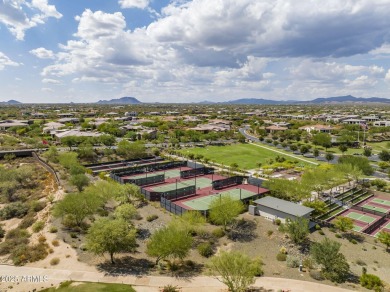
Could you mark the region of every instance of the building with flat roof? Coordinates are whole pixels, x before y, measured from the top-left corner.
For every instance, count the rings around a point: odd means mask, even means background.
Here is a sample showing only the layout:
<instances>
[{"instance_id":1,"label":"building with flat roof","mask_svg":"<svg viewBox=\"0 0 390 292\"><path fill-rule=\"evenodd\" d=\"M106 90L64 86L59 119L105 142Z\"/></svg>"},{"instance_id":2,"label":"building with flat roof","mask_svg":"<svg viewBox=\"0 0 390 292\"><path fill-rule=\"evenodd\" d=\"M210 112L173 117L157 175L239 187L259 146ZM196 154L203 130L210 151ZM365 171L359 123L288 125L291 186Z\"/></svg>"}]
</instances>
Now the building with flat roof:
<instances>
[{"instance_id":1,"label":"building with flat roof","mask_svg":"<svg viewBox=\"0 0 390 292\"><path fill-rule=\"evenodd\" d=\"M250 213L254 215L259 215L268 219L273 220L280 219L284 223L288 219L295 220L299 218L303 217L309 220L310 216L314 209L304 206L288 201L280 199L270 196L265 197L254 201L255 207L250 210Z\"/></svg>"}]
</instances>

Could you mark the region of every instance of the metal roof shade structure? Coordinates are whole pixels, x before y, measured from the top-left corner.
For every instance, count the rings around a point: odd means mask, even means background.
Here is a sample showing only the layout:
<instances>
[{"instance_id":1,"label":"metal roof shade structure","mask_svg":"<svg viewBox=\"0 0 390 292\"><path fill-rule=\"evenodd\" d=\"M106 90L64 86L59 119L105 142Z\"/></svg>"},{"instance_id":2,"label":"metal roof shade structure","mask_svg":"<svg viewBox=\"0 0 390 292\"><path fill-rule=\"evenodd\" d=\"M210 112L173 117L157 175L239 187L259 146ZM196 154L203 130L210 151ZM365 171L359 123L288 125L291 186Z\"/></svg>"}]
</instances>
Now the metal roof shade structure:
<instances>
[{"instance_id":1,"label":"metal roof shade structure","mask_svg":"<svg viewBox=\"0 0 390 292\"><path fill-rule=\"evenodd\" d=\"M302 217L306 215L311 213L314 209L291 202L273 197L269 196L265 197L260 199L258 199L253 202L257 204L257 205L261 205L275 210L298 217Z\"/></svg>"}]
</instances>

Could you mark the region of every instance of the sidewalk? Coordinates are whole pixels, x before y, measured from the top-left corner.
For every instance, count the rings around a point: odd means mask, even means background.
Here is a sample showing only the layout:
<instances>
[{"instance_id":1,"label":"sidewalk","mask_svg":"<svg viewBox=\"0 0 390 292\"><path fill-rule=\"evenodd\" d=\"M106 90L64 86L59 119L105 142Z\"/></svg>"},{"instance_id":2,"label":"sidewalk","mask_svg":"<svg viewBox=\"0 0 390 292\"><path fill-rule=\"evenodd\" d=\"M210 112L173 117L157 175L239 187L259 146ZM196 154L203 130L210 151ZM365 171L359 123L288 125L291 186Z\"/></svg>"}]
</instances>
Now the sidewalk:
<instances>
[{"instance_id":1,"label":"sidewalk","mask_svg":"<svg viewBox=\"0 0 390 292\"><path fill-rule=\"evenodd\" d=\"M138 277L134 276L109 276L98 272L76 271L54 269L50 269L27 267L19 267L4 265L0 265L0 275L5 276L15 276L20 279L26 276L41 276L42 279L47 276L48 282L41 282L33 283L29 282L11 283L0 282L0 291L4 291L9 286L13 286L12 291L30 291L44 287L49 287L53 284L56 285L63 281L71 280L76 281L115 283L132 284L136 291L145 292L149 292L159 291L159 288L169 284L176 286L181 287L181 291L192 292L203 290L209 292L226 291L226 286L216 279L211 277L201 276L193 278L181 278L153 276ZM351 291L344 289L313 282L279 278L265 277L261 277L256 279L254 287L263 287L267 289L273 289L276 291L284 289L293 292L326 292L330 291L339 292L344 292Z\"/></svg>"}]
</instances>

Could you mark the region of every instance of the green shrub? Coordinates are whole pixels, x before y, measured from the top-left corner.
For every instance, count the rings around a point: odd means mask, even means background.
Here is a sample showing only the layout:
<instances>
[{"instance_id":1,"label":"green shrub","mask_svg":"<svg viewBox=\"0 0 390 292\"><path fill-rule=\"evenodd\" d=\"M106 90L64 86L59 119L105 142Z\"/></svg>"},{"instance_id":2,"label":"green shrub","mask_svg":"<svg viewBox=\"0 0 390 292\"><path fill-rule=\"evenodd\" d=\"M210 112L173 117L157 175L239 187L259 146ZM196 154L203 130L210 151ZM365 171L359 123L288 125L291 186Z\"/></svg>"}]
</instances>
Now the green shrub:
<instances>
[{"instance_id":1,"label":"green shrub","mask_svg":"<svg viewBox=\"0 0 390 292\"><path fill-rule=\"evenodd\" d=\"M325 279L320 271L316 270L311 270L309 273L310 277L318 281L321 281Z\"/></svg>"},{"instance_id":2,"label":"green shrub","mask_svg":"<svg viewBox=\"0 0 390 292\"><path fill-rule=\"evenodd\" d=\"M337 238L342 238L342 236L340 234L336 233L335 236Z\"/></svg>"},{"instance_id":3,"label":"green shrub","mask_svg":"<svg viewBox=\"0 0 390 292\"><path fill-rule=\"evenodd\" d=\"M358 243L355 239L351 239L350 242L353 244L357 244Z\"/></svg>"},{"instance_id":4,"label":"green shrub","mask_svg":"<svg viewBox=\"0 0 390 292\"><path fill-rule=\"evenodd\" d=\"M316 224L315 227L316 230L321 230L321 226L318 224Z\"/></svg>"},{"instance_id":5,"label":"green shrub","mask_svg":"<svg viewBox=\"0 0 390 292\"><path fill-rule=\"evenodd\" d=\"M6 220L14 218L20 218L24 217L27 213L29 208L24 204L20 202L14 202L16 203L11 203L6 206L1 210L0 211L0 219L2 220Z\"/></svg>"},{"instance_id":6,"label":"green shrub","mask_svg":"<svg viewBox=\"0 0 390 292\"><path fill-rule=\"evenodd\" d=\"M179 292L180 290L181 289L176 286L170 285L171 284L164 286L161 291L164 292Z\"/></svg>"},{"instance_id":7,"label":"green shrub","mask_svg":"<svg viewBox=\"0 0 390 292\"><path fill-rule=\"evenodd\" d=\"M225 234L225 230L224 232L223 228L216 228L218 229L214 229L212 232L212 235L217 238L222 238Z\"/></svg>"},{"instance_id":8,"label":"green shrub","mask_svg":"<svg viewBox=\"0 0 390 292\"><path fill-rule=\"evenodd\" d=\"M287 255L282 253L278 253L276 258L277 258L278 261L286 261L287 257Z\"/></svg>"},{"instance_id":9,"label":"green shrub","mask_svg":"<svg viewBox=\"0 0 390 292\"><path fill-rule=\"evenodd\" d=\"M64 216L62 220L62 224L67 228L73 228L77 226L76 220L75 219L73 215L69 214L68 214Z\"/></svg>"},{"instance_id":10,"label":"green shrub","mask_svg":"<svg viewBox=\"0 0 390 292\"><path fill-rule=\"evenodd\" d=\"M28 213L22 220L19 224L18 227L22 229L26 229L31 226L36 222L35 214L33 213Z\"/></svg>"},{"instance_id":11,"label":"green shrub","mask_svg":"<svg viewBox=\"0 0 390 292\"><path fill-rule=\"evenodd\" d=\"M26 238L30 237L30 235L27 230L18 228L14 229L12 229L8 231L5 238L8 239L15 239Z\"/></svg>"},{"instance_id":12,"label":"green shrub","mask_svg":"<svg viewBox=\"0 0 390 292\"><path fill-rule=\"evenodd\" d=\"M58 265L60 261L60 259L58 258L54 258L50 260L50 265Z\"/></svg>"},{"instance_id":13,"label":"green shrub","mask_svg":"<svg viewBox=\"0 0 390 292\"><path fill-rule=\"evenodd\" d=\"M11 257L15 265L23 265L29 262L33 262L41 260L45 258L48 254L47 247L48 247L46 243L39 243L39 244L31 246L29 246L25 244L17 246L11 253Z\"/></svg>"},{"instance_id":14,"label":"green shrub","mask_svg":"<svg viewBox=\"0 0 390 292\"><path fill-rule=\"evenodd\" d=\"M274 223L279 226L281 225L281 220L279 219L275 219Z\"/></svg>"},{"instance_id":15,"label":"green shrub","mask_svg":"<svg viewBox=\"0 0 390 292\"><path fill-rule=\"evenodd\" d=\"M70 233L71 238L77 238L78 237L76 233L72 232L73 233Z\"/></svg>"},{"instance_id":16,"label":"green shrub","mask_svg":"<svg viewBox=\"0 0 390 292\"><path fill-rule=\"evenodd\" d=\"M45 224L43 221L37 221L37 222L33 224L32 229L33 232L35 233L39 232L44 228Z\"/></svg>"},{"instance_id":17,"label":"green shrub","mask_svg":"<svg viewBox=\"0 0 390 292\"><path fill-rule=\"evenodd\" d=\"M382 291L383 284L381 280L378 276L371 274L363 274L360 278L360 285L368 289L376 291Z\"/></svg>"},{"instance_id":18,"label":"green shrub","mask_svg":"<svg viewBox=\"0 0 390 292\"><path fill-rule=\"evenodd\" d=\"M34 200L34 201L30 203L30 209L35 212L38 212L42 210L46 207L46 202L42 201L38 201Z\"/></svg>"},{"instance_id":19,"label":"green shrub","mask_svg":"<svg viewBox=\"0 0 390 292\"><path fill-rule=\"evenodd\" d=\"M357 261L356 259L356 264L362 266L366 266L366 264L363 260L359 259Z\"/></svg>"},{"instance_id":20,"label":"green shrub","mask_svg":"<svg viewBox=\"0 0 390 292\"><path fill-rule=\"evenodd\" d=\"M52 233L57 233L58 229L56 228L58 227L52 226L49 228L49 232Z\"/></svg>"},{"instance_id":21,"label":"green shrub","mask_svg":"<svg viewBox=\"0 0 390 292\"><path fill-rule=\"evenodd\" d=\"M325 235L325 233L321 230L319 230L319 234L321 235Z\"/></svg>"},{"instance_id":22,"label":"green shrub","mask_svg":"<svg viewBox=\"0 0 390 292\"><path fill-rule=\"evenodd\" d=\"M338 232L337 231L337 229L333 227L330 227L329 230L330 231L334 233Z\"/></svg>"},{"instance_id":23,"label":"green shrub","mask_svg":"<svg viewBox=\"0 0 390 292\"><path fill-rule=\"evenodd\" d=\"M280 224L278 228L278 231L281 232L285 232L286 230L285 225L284 224Z\"/></svg>"},{"instance_id":24,"label":"green shrub","mask_svg":"<svg viewBox=\"0 0 390 292\"><path fill-rule=\"evenodd\" d=\"M9 230L6 234L4 242L0 244L0 255L4 255L12 253L14 249L21 245L26 245L29 243L29 239L30 235L25 229L16 228L16 229Z\"/></svg>"},{"instance_id":25,"label":"green shrub","mask_svg":"<svg viewBox=\"0 0 390 292\"><path fill-rule=\"evenodd\" d=\"M210 257L214 252L211 244L209 243L200 243L197 247L199 254L205 257Z\"/></svg>"},{"instance_id":26,"label":"green shrub","mask_svg":"<svg viewBox=\"0 0 390 292\"><path fill-rule=\"evenodd\" d=\"M306 257L302 262L303 266L309 269L313 269L314 265L314 260L310 257Z\"/></svg>"},{"instance_id":27,"label":"green shrub","mask_svg":"<svg viewBox=\"0 0 390 292\"><path fill-rule=\"evenodd\" d=\"M38 240L41 244L42 243L46 242L47 239L46 238L44 235L40 235L38 238Z\"/></svg>"},{"instance_id":28,"label":"green shrub","mask_svg":"<svg viewBox=\"0 0 390 292\"><path fill-rule=\"evenodd\" d=\"M268 230L267 233L268 236L270 237L273 233L273 231L272 230Z\"/></svg>"},{"instance_id":29,"label":"green shrub","mask_svg":"<svg viewBox=\"0 0 390 292\"><path fill-rule=\"evenodd\" d=\"M158 219L158 215L155 214L147 216L146 220L149 222L151 222L157 219Z\"/></svg>"},{"instance_id":30,"label":"green shrub","mask_svg":"<svg viewBox=\"0 0 390 292\"><path fill-rule=\"evenodd\" d=\"M295 257L291 256L287 256L286 262L287 266L291 268L295 268L299 267L300 263L299 259Z\"/></svg>"}]
</instances>

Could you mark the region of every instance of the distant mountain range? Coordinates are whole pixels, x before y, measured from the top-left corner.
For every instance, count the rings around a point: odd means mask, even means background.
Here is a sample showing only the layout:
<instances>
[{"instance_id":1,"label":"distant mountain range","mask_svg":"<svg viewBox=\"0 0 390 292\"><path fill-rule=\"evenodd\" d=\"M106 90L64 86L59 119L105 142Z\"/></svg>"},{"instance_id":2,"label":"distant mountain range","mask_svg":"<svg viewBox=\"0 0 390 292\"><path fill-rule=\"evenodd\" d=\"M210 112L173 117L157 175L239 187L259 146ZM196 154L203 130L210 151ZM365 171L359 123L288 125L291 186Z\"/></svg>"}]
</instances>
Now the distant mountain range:
<instances>
[{"instance_id":1,"label":"distant mountain range","mask_svg":"<svg viewBox=\"0 0 390 292\"><path fill-rule=\"evenodd\" d=\"M134 97L123 97L118 99L104 100L100 100L96 103L99 104L141 104L141 102Z\"/></svg>"},{"instance_id":2,"label":"distant mountain range","mask_svg":"<svg viewBox=\"0 0 390 292\"><path fill-rule=\"evenodd\" d=\"M10 105L21 104L21 102L14 100L8 100L10 101L5 101L1 102L0 100L0 105Z\"/></svg>"},{"instance_id":3,"label":"distant mountain range","mask_svg":"<svg viewBox=\"0 0 390 292\"><path fill-rule=\"evenodd\" d=\"M349 95L345 96L329 97L322 98L318 98L311 100L304 101L288 100L274 100L258 98L249 98L232 100L224 102L214 102L205 100L196 104L213 104L250 105L288 105L311 104L356 104L379 103L383 103L390 104L390 99L386 98L372 97L368 98L356 97ZM122 98L107 100L99 100L96 104L124 105L127 104L141 104L143 103L134 97L120 97ZM0 105L13 105L22 104L21 102L14 100L10 100L8 101L0 101Z\"/></svg>"},{"instance_id":4,"label":"distant mountain range","mask_svg":"<svg viewBox=\"0 0 390 292\"><path fill-rule=\"evenodd\" d=\"M236 104L247 105L251 104L256 105L287 105L292 104L290 105L299 104L327 104L350 103L390 103L390 99L384 98L374 97L366 98L356 97L349 95L343 96L322 98L318 98L311 100L305 101L285 100L279 101L281 100L273 100L252 98L242 99L233 100L224 102L218 102L204 101L198 103L200 104Z\"/></svg>"}]
</instances>

